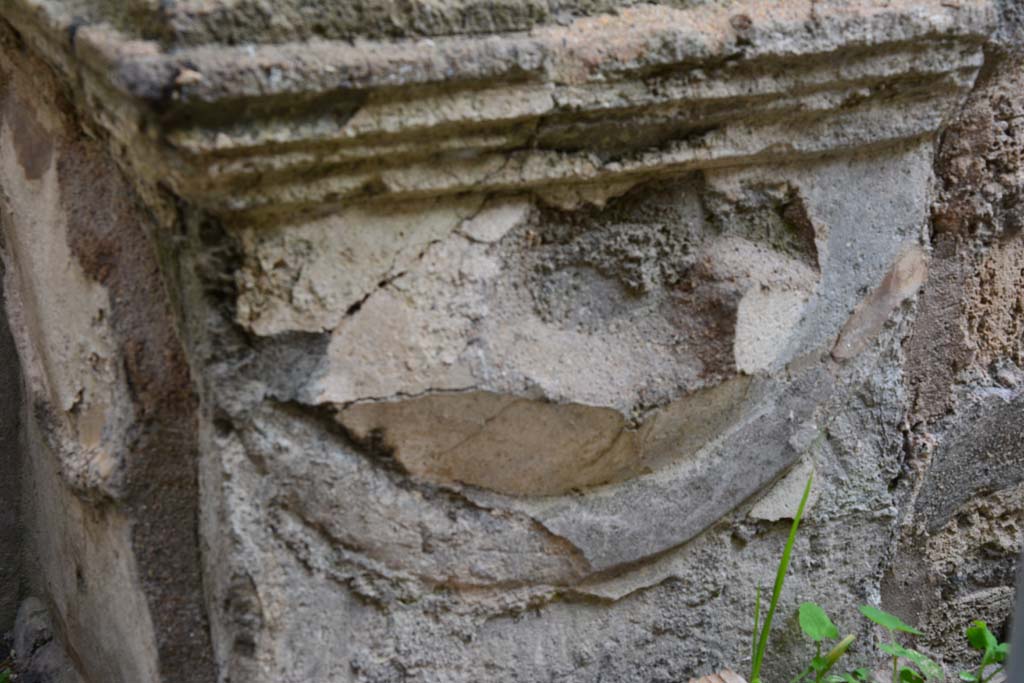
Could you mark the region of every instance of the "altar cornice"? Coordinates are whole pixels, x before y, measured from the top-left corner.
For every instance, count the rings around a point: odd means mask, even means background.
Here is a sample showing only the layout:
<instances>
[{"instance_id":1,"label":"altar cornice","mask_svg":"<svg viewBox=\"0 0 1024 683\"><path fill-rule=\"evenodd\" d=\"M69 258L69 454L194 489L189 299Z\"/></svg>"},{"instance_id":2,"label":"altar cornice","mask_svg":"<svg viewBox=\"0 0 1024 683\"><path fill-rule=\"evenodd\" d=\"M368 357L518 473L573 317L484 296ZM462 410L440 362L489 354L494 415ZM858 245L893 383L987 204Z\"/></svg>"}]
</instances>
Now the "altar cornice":
<instances>
[{"instance_id":1,"label":"altar cornice","mask_svg":"<svg viewBox=\"0 0 1024 683\"><path fill-rule=\"evenodd\" d=\"M223 215L287 215L376 196L398 200L470 192L511 192L636 182L651 177L710 167L789 160L890 145L934 134L971 86L983 59L982 45L997 20L989 2L827 0L823 2L728 2L683 9L643 6L517 33L379 42L368 40L270 44L169 46L132 37L99 18L84 22L58 3L45 0L16 0L6 15L26 42L75 82L81 107L143 178L163 184L188 201Z\"/></svg>"}]
</instances>

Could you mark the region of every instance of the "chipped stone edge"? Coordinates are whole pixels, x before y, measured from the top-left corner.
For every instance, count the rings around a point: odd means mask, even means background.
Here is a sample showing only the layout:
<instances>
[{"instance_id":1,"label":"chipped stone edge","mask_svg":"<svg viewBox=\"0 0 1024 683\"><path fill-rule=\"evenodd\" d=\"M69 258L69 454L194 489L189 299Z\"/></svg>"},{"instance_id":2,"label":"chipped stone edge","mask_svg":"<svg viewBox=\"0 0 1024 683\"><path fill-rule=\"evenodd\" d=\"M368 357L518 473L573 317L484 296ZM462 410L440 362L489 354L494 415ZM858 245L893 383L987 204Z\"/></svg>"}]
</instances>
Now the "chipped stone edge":
<instances>
[{"instance_id":1,"label":"chipped stone edge","mask_svg":"<svg viewBox=\"0 0 1024 683\"><path fill-rule=\"evenodd\" d=\"M351 200L386 196L390 199L630 182L703 168L804 158L855 148L886 146L933 134L972 82L981 62L981 46L997 22L989 0L972 0L954 8L939 0L891 2L884 8L862 0L850 6L786 4L771 10L752 0L681 10L641 8L522 33L395 42L335 41L246 46L204 46L167 51L154 41L132 39L103 23L83 23L51 0L13 0L0 13L79 90L87 113L142 177L218 214L281 218L300 210L323 210ZM604 159L590 149L544 149L535 143L540 126L563 118L594 119L576 134L616 119L661 142ZM757 72L784 66L788 87L771 90ZM685 120L692 133L658 139L666 121ZM755 16L755 31L735 29L735 16ZM650 90L651 74L657 72L669 87ZM700 81L712 72L717 90ZM920 116L895 115L909 106ZM806 117L805 125L792 125L793 116ZM331 101L326 114L313 105ZM239 106L244 116L223 116ZM447 107L431 106L440 97Z\"/></svg>"}]
</instances>

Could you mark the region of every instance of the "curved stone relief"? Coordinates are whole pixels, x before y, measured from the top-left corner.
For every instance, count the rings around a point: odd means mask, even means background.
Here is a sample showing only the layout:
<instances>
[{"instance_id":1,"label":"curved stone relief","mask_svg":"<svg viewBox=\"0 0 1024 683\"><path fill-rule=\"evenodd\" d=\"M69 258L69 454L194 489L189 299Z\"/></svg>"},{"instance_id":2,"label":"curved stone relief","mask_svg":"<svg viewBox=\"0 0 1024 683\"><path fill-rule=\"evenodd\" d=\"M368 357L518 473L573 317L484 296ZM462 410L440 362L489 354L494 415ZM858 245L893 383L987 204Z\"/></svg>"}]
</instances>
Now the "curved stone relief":
<instances>
[{"instance_id":1,"label":"curved stone relief","mask_svg":"<svg viewBox=\"0 0 1024 683\"><path fill-rule=\"evenodd\" d=\"M111 575L51 559L42 571L83 669L116 680L123 661L101 655L78 625L102 622L102 598L132 583L116 624L145 680L176 680L175 661L194 644L197 680L392 682L674 680L743 661L750 602L782 546L793 488L813 469L816 485L790 582L793 597L850 606L876 597L906 516L932 514L914 495L968 475L989 487L988 471L963 467L950 453L970 440L929 423L962 401L1007 422L1019 410L1016 187L1021 181L1006 151L1019 117L1000 99L986 137L962 131L935 146L983 67L1003 59L993 45L999 6L984 0L828 0L619 3L506 2L485 17L478 3L281 3L277 22L253 2L139 2L12 0L0 12L3 56L25 73L24 55L40 55L61 81L61 98L25 91L42 111L61 116L87 155L65 166L78 203L59 209L47 136L30 132L4 99L0 183L5 203L6 305L48 315L44 325L19 324L27 375L39 374L31 348L45 350L56 391L31 385L32 399L67 411L83 444L116 445L121 413L94 409L99 394L124 415L129 448L110 450L131 476L126 496L74 492L50 471L35 419L29 471L51 495L33 509L64 517L72 548L91 548L72 533L79 520L99 559L122 562ZM1019 491L1010 489L982 505L959 503L935 513L929 563L944 576L955 570L936 561L945 549L980 563L980 546L957 526L956 515L999 532L999 552L1009 556ZM974 271L960 258L967 222L1001 223L978 243ZM962 599L997 613L1006 598L996 579ZM965 280L957 323L944 327L944 304ZM953 397L951 383L965 372L980 384ZM931 372L946 340L956 342L947 367ZM107 222L90 201L124 209ZM929 439L946 440L929 466Z\"/></svg>"},{"instance_id":2,"label":"curved stone relief","mask_svg":"<svg viewBox=\"0 0 1024 683\"><path fill-rule=\"evenodd\" d=\"M858 329L861 353L881 331L879 326L920 283L921 272L903 273L898 256L915 243L927 206L927 184L894 195L885 189L893 175L929 178L926 144L848 160L793 164L770 178L759 169L716 172L638 185L599 208L555 209L520 198L430 205L446 226L399 270L391 257L359 263L377 270L361 277L379 285L356 305L347 284L321 285L321 300L341 302L322 314L337 322L318 368L295 396L302 403L328 407L346 434L371 452L383 453L414 480L451 489L492 511L516 510L572 544L591 572L605 572L678 547L783 474L822 436L818 409L830 398L837 371L824 358L840 331ZM241 283L254 281L263 262L288 270L287 232L262 233L255 227L243 234ZM331 219L302 228L294 239L334 245L317 255L342 254L365 238L355 229ZM851 197L872 195L877 206L868 214L855 203L834 204L826 185L841 176ZM278 300L278 320L287 321L291 281L265 285L264 296ZM849 316L864 292L879 288L882 304L860 306L873 316L867 328ZM813 335L822 341L806 362L793 357L796 340ZM386 221L393 209L370 205L358 214L371 224L376 211Z\"/></svg>"}]
</instances>

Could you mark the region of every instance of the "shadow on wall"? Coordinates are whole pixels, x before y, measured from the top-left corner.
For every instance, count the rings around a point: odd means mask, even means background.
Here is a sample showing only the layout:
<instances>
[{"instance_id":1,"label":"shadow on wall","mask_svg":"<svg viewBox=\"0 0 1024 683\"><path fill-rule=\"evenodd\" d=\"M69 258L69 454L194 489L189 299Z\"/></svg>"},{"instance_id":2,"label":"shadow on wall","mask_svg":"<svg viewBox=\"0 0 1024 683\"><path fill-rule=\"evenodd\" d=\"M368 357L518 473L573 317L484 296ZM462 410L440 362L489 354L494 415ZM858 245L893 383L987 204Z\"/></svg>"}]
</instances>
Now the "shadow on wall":
<instances>
[{"instance_id":1,"label":"shadow on wall","mask_svg":"<svg viewBox=\"0 0 1024 683\"><path fill-rule=\"evenodd\" d=\"M18 510L20 474L18 451L19 422L21 399L21 385L18 358L6 317L4 302L3 282L4 268L0 262L0 633L8 631L13 626L18 606L20 557Z\"/></svg>"}]
</instances>

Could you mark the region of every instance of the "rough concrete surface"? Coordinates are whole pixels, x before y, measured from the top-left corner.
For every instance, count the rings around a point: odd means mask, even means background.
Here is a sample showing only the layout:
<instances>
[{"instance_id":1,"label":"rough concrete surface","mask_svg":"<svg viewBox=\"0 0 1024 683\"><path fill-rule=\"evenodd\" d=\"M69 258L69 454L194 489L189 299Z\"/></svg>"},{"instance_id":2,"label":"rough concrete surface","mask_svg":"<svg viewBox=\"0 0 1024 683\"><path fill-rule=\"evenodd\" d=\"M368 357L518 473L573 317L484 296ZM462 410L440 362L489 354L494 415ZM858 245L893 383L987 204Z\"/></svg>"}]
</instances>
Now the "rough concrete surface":
<instances>
[{"instance_id":1,"label":"rough concrete surface","mask_svg":"<svg viewBox=\"0 0 1024 683\"><path fill-rule=\"evenodd\" d=\"M30 590L49 599L72 654L89 680L151 681L188 652L194 672L210 671L205 617L201 608L199 553L196 544L196 470L194 448L194 398L157 264L157 253L145 233L148 217L127 182L100 146L72 124L70 105L54 76L25 49L18 35L4 28L3 116L0 120L0 170L6 309L22 366L28 411L21 434L28 456L23 461L23 517L27 518L24 561Z\"/></svg>"},{"instance_id":2,"label":"rough concrete surface","mask_svg":"<svg viewBox=\"0 0 1024 683\"><path fill-rule=\"evenodd\" d=\"M764 680L789 680L812 653L793 616L800 601L817 600L856 641L849 662L874 667L877 634L855 611L864 602L891 609L927 632L917 644L954 672L970 658L961 631L979 617L1005 635L1024 524L1024 202L1024 109L1019 16L1012 3L981 0L666 1L336 2L14 0L0 9L0 240L5 311L19 362L0 369L26 392L0 395L0 471L16 473L20 535L0 535L0 551L17 555L0 589L35 595L21 609L47 621L51 645L25 646L47 671L63 652L83 682L678 682L729 669L746 672L755 588L770 584L802 486L813 471L814 486L772 636Z\"/></svg>"},{"instance_id":3,"label":"rough concrete surface","mask_svg":"<svg viewBox=\"0 0 1024 683\"><path fill-rule=\"evenodd\" d=\"M32 683L81 683L81 679L58 639L52 620L46 607L38 598L30 597L22 602L18 610L17 620L14 629L13 650L16 663L17 680Z\"/></svg>"},{"instance_id":4,"label":"rough concrete surface","mask_svg":"<svg viewBox=\"0 0 1024 683\"><path fill-rule=\"evenodd\" d=\"M894 559L894 567L907 566L906 572L891 570L882 585L884 594L908 616L926 625L932 643L966 657L955 616L965 613L977 614L1006 633L1013 608L1013 577L1021 550L1024 506L1021 453L1024 445L1021 360L1024 341L1021 325L1024 315L1021 221L1024 164L1020 56L1013 51L997 53L963 109L946 134L938 153L939 193L933 209L934 272L921 299L918 319L906 343L908 384L912 399L908 416L913 426L910 445L915 468L920 470L913 492L908 492L908 511Z\"/></svg>"}]
</instances>

